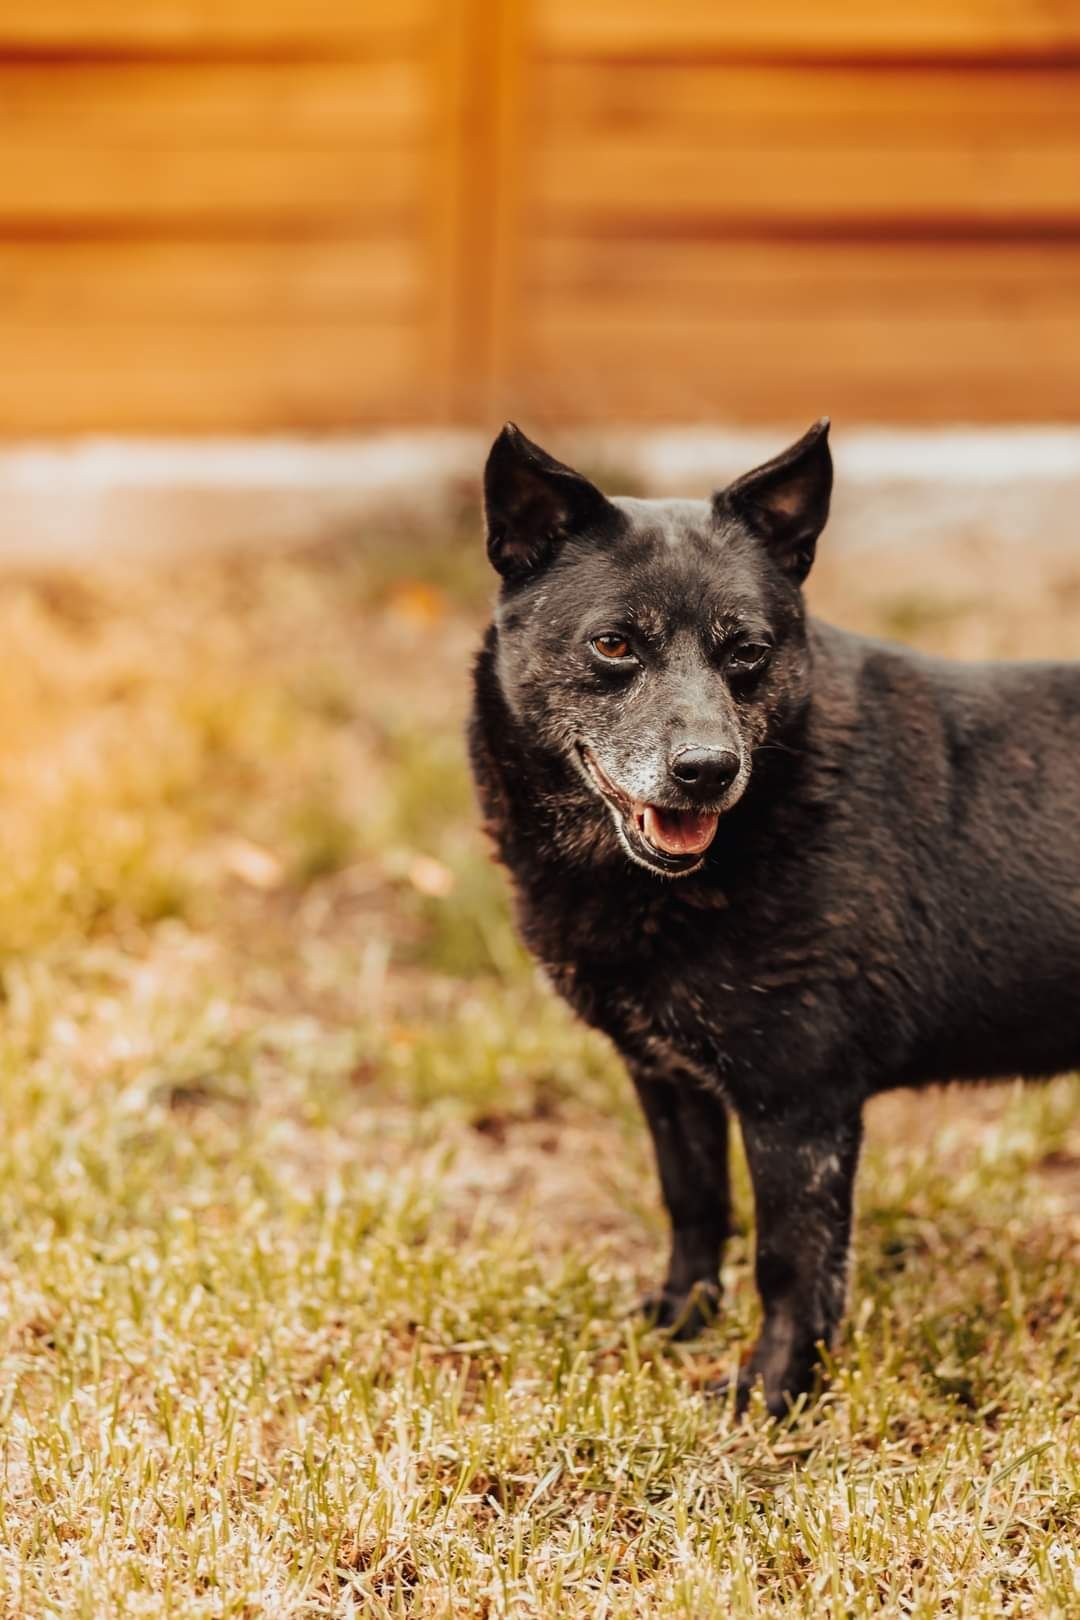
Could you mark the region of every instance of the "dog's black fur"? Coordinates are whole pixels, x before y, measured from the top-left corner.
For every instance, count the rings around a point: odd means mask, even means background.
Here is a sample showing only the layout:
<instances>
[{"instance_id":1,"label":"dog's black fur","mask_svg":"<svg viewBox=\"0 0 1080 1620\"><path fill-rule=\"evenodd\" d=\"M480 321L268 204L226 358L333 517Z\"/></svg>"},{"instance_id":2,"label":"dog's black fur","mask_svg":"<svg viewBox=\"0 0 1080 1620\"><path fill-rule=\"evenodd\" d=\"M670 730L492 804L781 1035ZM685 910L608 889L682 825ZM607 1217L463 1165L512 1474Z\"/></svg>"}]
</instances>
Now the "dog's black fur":
<instances>
[{"instance_id":1,"label":"dog's black fur","mask_svg":"<svg viewBox=\"0 0 1080 1620\"><path fill-rule=\"evenodd\" d=\"M651 1129L674 1237L668 1276L654 1307L666 1323L693 1332L716 1305L720 1252L729 1228L727 1121L730 1109L740 1122L757 1202L756 1275L765 1313L761 1336L740 1381L740 1401L758 1377L774 1414L812 1385L819 1343L829 1341L843 1309L862 1104L884 1089L961 1078L1049 1075L1080 1065L1080 665L949 663L839 630L805 615L801 588L828 512L832 470L824 421L789 450L706 502L610 499L508 425L493 444L485 479L489 556L503 578L497 609L476 664L470 750L487 825L513 879L523 936L578 1014L610 1036L626 1061Z\"/></svg>"}]
</instances>

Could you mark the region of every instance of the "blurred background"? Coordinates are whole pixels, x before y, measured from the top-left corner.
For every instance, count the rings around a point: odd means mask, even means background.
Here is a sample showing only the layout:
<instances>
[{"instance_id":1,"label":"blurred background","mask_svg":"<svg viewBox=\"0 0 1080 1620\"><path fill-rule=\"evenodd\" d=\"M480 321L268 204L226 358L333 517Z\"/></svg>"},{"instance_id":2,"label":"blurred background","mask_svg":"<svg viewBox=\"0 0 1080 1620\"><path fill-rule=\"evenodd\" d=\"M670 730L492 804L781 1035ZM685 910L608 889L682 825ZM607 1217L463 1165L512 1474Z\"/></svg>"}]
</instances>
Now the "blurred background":
<instances>
[{"instance_id":1,"label":"blurred background","mask_svg":"<svg viewBox=\"0 0 1080 1620\"><path fill-rule=\"evenodd\" d=\"M1080 416L1080 7L1075 0L912 0L907 4L602 0L12 0L0 19L0 342L5 359L0 428L6 435L308 432L409 424L493 424L509 412L531 423L801 423L828 410L842 423L1055 422Z\"/></svg>"}]
</instances>

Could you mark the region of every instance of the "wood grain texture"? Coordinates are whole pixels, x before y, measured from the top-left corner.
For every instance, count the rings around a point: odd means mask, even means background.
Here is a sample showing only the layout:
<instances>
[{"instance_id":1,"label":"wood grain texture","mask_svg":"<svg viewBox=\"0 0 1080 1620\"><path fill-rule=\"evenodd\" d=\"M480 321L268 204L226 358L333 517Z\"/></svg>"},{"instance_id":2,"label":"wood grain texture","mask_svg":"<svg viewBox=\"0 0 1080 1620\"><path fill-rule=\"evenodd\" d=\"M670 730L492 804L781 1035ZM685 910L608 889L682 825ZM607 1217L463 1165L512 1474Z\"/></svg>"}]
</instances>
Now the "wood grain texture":
<instances>
[{"instance_id":1,"label":"wood grain texture","mask_svg":"<svg viewBox=\"0 0 1080 1620\"><path fill-rule=\"evenodd\" d=\"M163 148L259 149L267 145L385 147L426 132L425 88L420 62L406 57L369 63L235 63L130 63L0 64L0 135L25 153L41 148L78 148L89 142L125 152L148 145Z\"/></svg>"},{"instance_id":2,"label":"wood grain texture","mask_svg":"<svg viewBox=\"0 0 1080 1620\"><path fill-rule=\"evenodd\" d=\"M419 207L428 134L422 76L409 61L368 64L261 64L10 66L0 69L0 144L20 160L0 166L0 218L74 223L216 218L241 224L249 216L304 220L323 214L361 219L373 213L396 214Z\"/></svg>"},{"instance_id":3,"label":"wood grain texture","mask_svg":"<svg viewBox=\"0 0 1080 1620\"><path fill-rule=\"evenodd\" d=\"M368 241L265 241L142 240L0 243L0 346L7 350L13 338L12 328L24 322L53 323L81 329L107 323L117 330L150 321L262 323L391 317L419 321L425 309L425 265L419 244L407 237L380 236Z\"/></svg>"},{"instance_id":4,"label":"wood grain texture","mask_svg":"<svg viewBox=\"0 0 1080 1620\"><path fill-rule=\"evenodd\" d=\"M520 332L520 347L507 375L507 392L529 418L591 421L796 420L828 413L843 421L998 421L1080 418L1080 245L916 244L675 244L651 240L603 244L553 240L537 251L527 297L533 315Z\"/></svg>"},{"instance_id":5,"label":"wood grain texture","mask_svg":"<svg viewBox=\"0 0 1080 1620\"><path fill-rule=\"evenodd\" d=\"M907 0L904 5L877 3L853 5L847 0L772 0L748 7L733 0L679 0L678 4L664 5L648 0L535 0L536 31L544 49L567 54L672 55L707 51L768 53L779 58L819 53L895 56L925 53L991 57L1002 54L1046 55L1058 50L1080 48L1080 0Z\"/></svg>"},{"instance_id":6,"label":"wood grain texture","mask_svg":"<svg viewBox=\"0 0 1080 1620\"><path fill-rule=\"evenodd\" d=\"M0 166L0 333L9 384L0 403L0 432L245 431L333 428L424 416L441 387L437 342L449 314L432 295L449 247L432 228L436 146L452 134L441 119L431 65L438 46L434 0L306 1L167 0L141 7L115 0L44 0L0 21L0 40L14 47L0 67L0 145L19 159Z\"/></svg>"},{"instance_id":7,"label":"wood grain texture","mask_svg":"<svg viewBox=\"0 0 1080 1620\"><path fill-rule=\"evenodd\" d=\"M548 66L537 78L537 122L543 133L537 157L536 201L539 211L555 220L689 222L759 221L975 221L1005 217L1021 231L1026 221L1080 217L1080 70L897 70L575 65Z\"/></svg>"},{"instance_id":8,"label":"wood grain texture","mask_svg":"<svg viewBox=\"0 0 1080 1620\"><path fill-rule=\"evenodd\" d=\"M65 51L106 47L152 52L163 49L300 47L327 42L374 47L418 36L436 26L438 0L143 0L33 0L6 5L0 15L0 49L58 47Z\"/></svg>"},{"instance_id":9,"label":"wood grain texture","mask_svg":"<svg viewBox=\"0 0 1080 1620\"><path fill-rule=\"evenodd\" d=\"M252 431L414 420L489 420L500 412L591 421L808 418L823 411L870 420L1080 419L1080 0L912 0L904 6L679 0L193 0L41 0L5 8L0 26L0 335L15 383L0 402L0 431Z\"/></svg>"},{"instance_id":10,"label":"wood grain texture","mask_svg":"<svg viewBox=\"0 0 1080 1620\"><path fill-rule=\"evenodd\" d=\"M329 315L242 321L182 319L172 310L164 318L98 320L77 325L47 320L23 320L3 332L6 386L0 393L0 434L81 432L89 427L102 432L252 432L348 428L393 420L410 421L423 415L423 326L414 319L393 320L364 315L349 321Z\"/></svg>"}]
</instances>

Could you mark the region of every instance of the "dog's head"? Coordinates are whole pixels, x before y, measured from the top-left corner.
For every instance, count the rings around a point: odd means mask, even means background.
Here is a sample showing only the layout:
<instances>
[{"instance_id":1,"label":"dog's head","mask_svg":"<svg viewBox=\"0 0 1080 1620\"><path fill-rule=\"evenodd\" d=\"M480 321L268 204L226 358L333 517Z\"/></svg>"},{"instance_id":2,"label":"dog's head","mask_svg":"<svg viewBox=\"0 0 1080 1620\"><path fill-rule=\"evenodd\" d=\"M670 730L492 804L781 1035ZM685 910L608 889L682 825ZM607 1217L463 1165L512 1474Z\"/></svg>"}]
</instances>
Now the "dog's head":
<instances>
[{"instance_id":1,"label":"dog's head","mask_svg":"<svg viewBox=\"0 0 1080 1620\"><path fill-rule=\"evenodd\" d=\"M610 816L625 854L655 874L674 878L701 866L723 814L736 806L751 780L756 752L783 733L808 699L809 667L801 589L828 513L833 474L825 419L787 450L716 494L710 502L607 498L585 477L555 460L509 423L493 444L484 476L488 555L503 581L496 617L498 680L509 709L537 746L561 757Z\"/></svg>"}]
</instances>

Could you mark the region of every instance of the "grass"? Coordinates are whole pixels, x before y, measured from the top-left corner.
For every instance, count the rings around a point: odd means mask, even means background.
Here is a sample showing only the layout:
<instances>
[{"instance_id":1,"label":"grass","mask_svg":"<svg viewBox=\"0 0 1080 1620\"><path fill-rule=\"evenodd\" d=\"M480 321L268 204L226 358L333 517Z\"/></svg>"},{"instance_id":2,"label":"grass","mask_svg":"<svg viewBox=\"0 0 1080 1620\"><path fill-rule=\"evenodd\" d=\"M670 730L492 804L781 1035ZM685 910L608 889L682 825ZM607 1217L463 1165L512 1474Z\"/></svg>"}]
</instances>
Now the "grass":
<instances>
[{"instance_id":1,"label":"grass","mask_svg":"<svg viewBox=\"0 0 1080 1620\"><path fill-rule=\"evenodd\" d=\"M514 939L502 886L475 831L459 741L464 675L487 583L463 546L400 534L384 547L359 537L299 553L6 576L0 599L0 789L0 1607L11 1616L729 1617L1066 1617L1080 1612L1076 1290L1080 1168L1075 1083L884 1099L871 1113L852 1305L824 1399L781 1426L756 1411L745 1425L702 1389L746 1349L755 1325L746 1172L737 1174L742 1230L726 1260L724 1320L699 1344L676 1347L640 1326L632 1307L661 1264L665 1231L642 1127L614 1057L551 998ZM932 558L887 558L854 581L826 557L816 588L825 609L957 652L1069 651L1080 617L1065 559L971 558L966 591Z\"/></svg>"}]
</instances>

